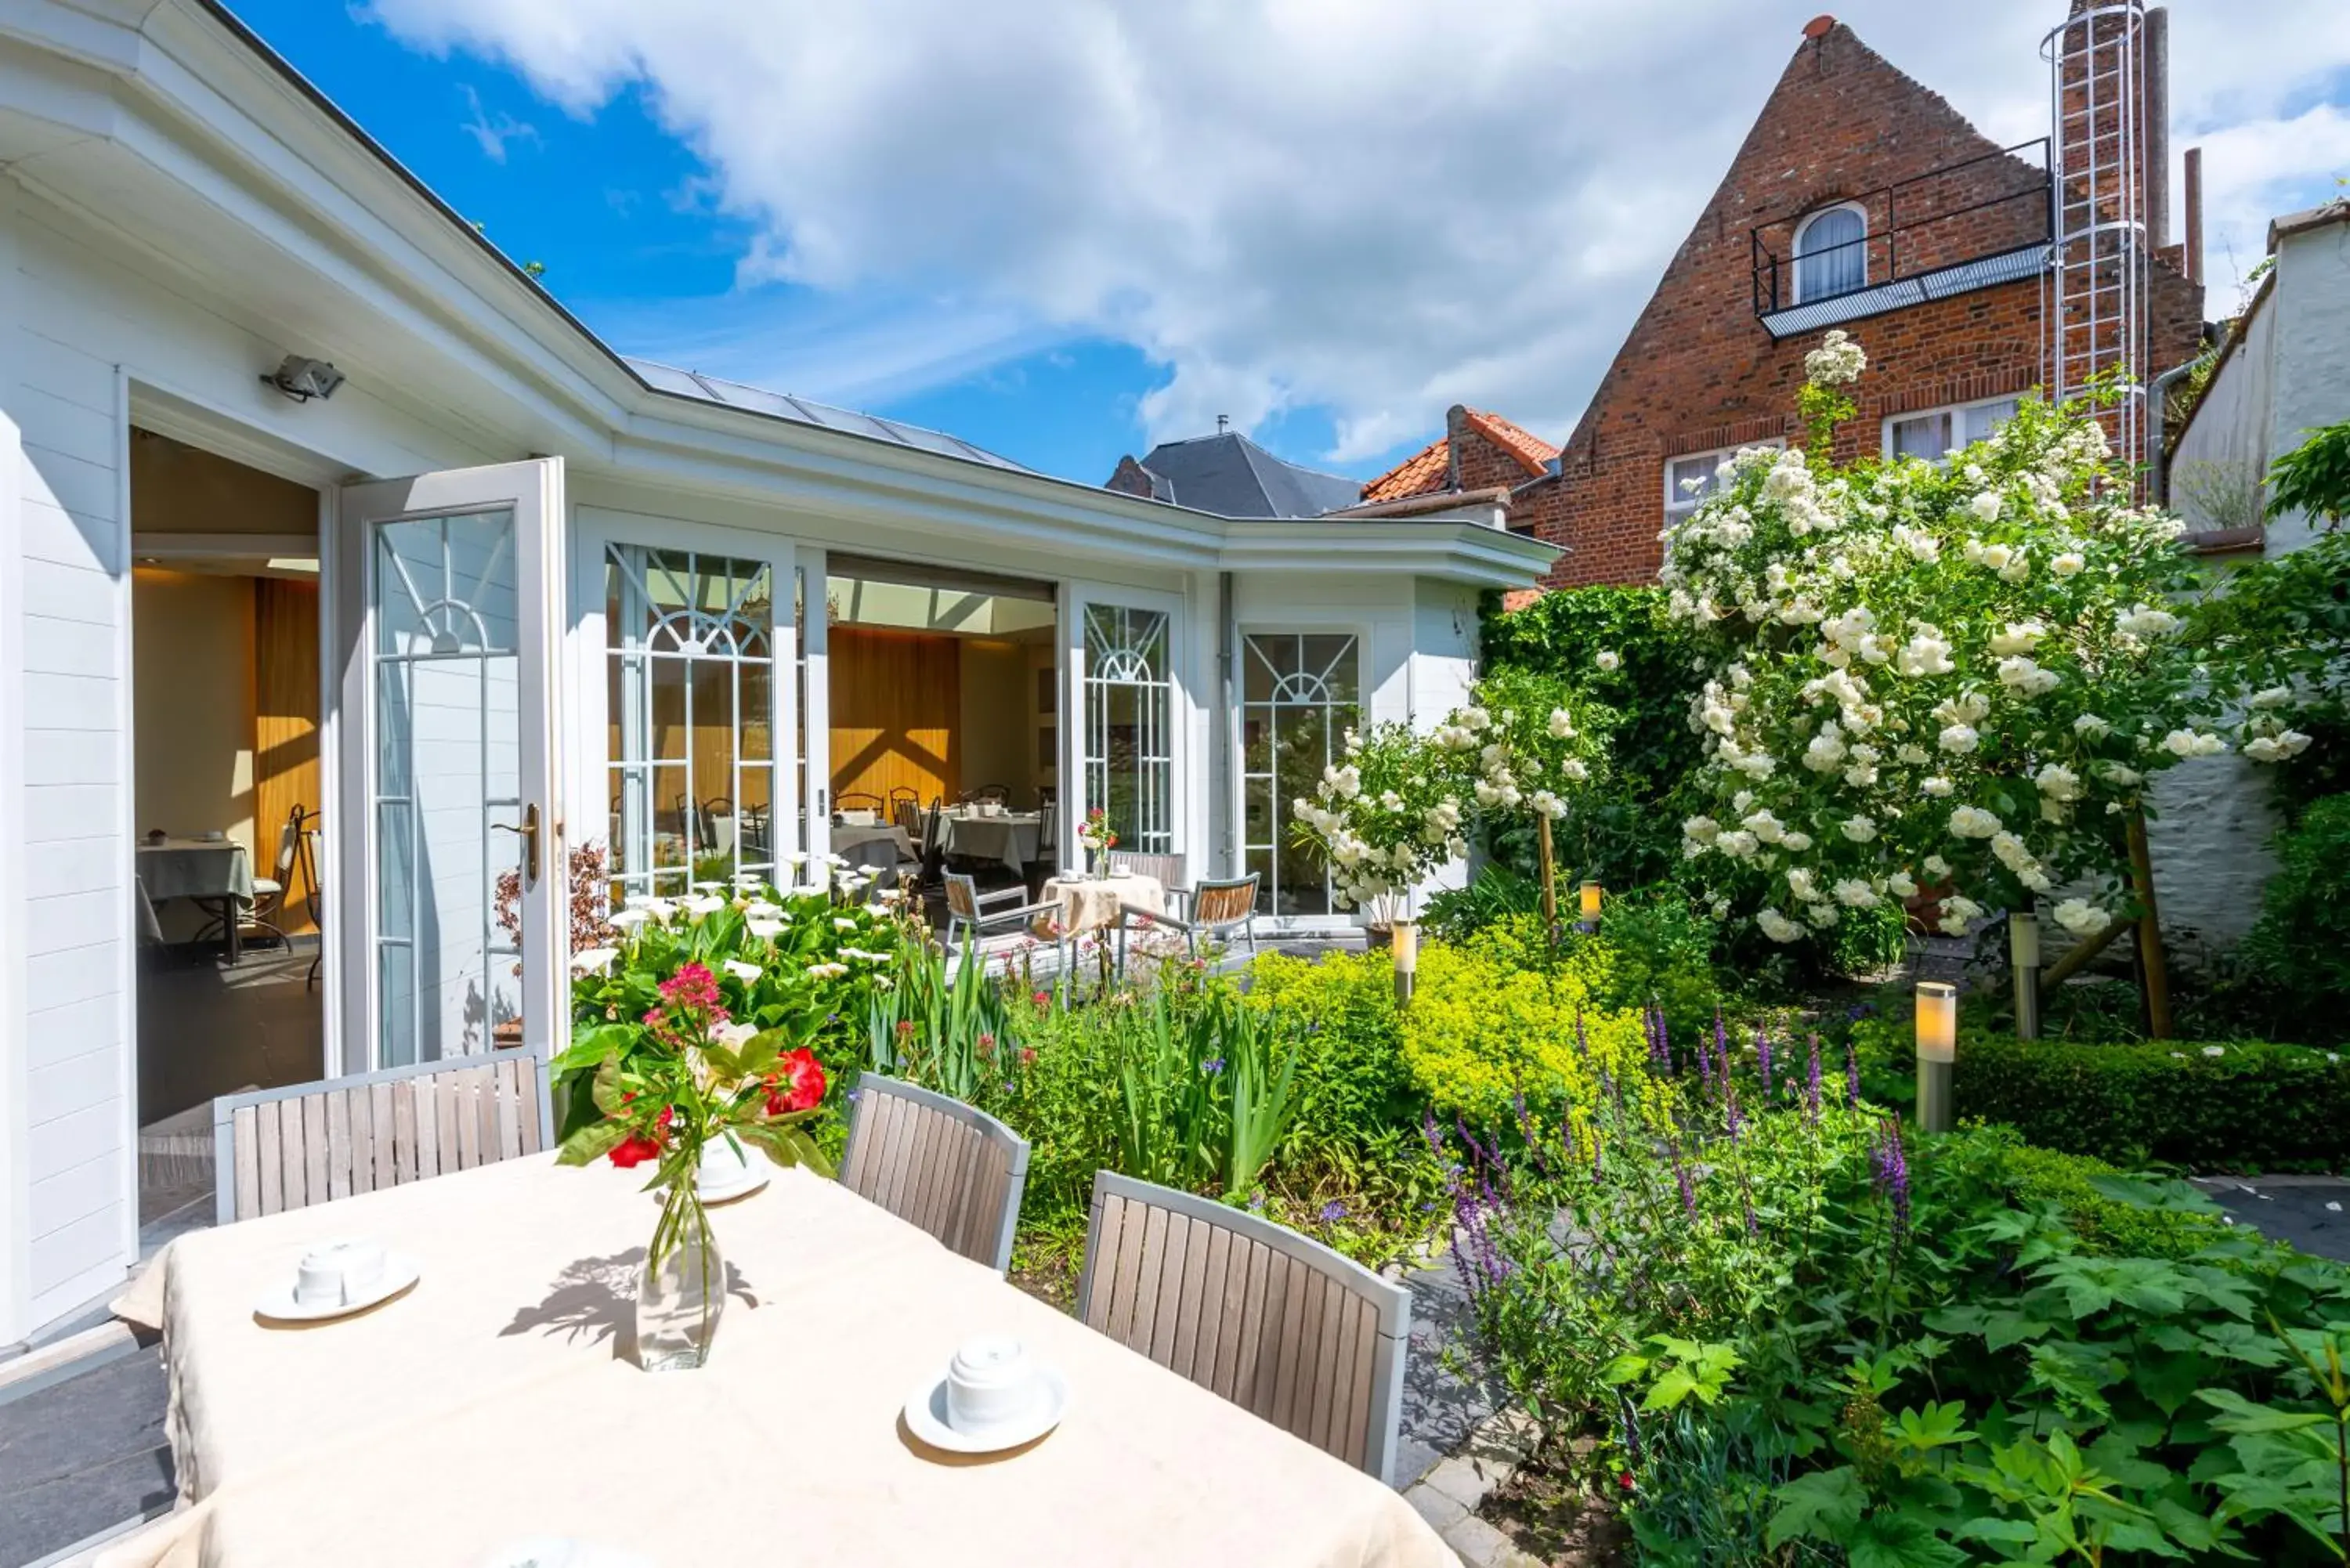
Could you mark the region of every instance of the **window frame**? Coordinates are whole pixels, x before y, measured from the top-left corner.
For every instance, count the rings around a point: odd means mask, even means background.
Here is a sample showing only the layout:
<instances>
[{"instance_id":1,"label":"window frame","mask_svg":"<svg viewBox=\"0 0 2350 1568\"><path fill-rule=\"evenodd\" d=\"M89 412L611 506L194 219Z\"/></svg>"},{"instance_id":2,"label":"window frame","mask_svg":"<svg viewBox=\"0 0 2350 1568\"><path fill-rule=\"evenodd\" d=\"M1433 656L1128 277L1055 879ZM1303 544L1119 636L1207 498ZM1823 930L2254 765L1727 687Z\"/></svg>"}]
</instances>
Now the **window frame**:
<instances>
[{"instance_id":1,"label":"window frame","mask_svg":"<svg viewBox=\"0 0 2350 1568\"><path fill-rule=\"evenodd\" d=\"M1254 855L1265 854L1268 870L1259 884L1259 915L1285 922L1316 922L1347 918L1347 912L1337 908L1329 867L1324 867L1320 910L1284 911L1279 905L1279 857L1289 823L1280 786L1280 720L1284 713L1319 711L1325 717L1326 765L1340 761L1339 743L1345 730L1365 724L1369 713L1367 628L1348 624L1284 621L1248 624L1235 628L1241 672L1236 690L1234 749L1235 780L1239 786L1236 817L1241 860L1232 874L1245 876ZM1317 638L1343 639L1348 649L1312 679L1325 681L1345 663L1351 663L1355 697L1344 702L1326 694L1316 701L1282 696L1280 686L1288 677L1276 677L1274 696L1255 701L1247 697L1249 659L1263 657L1256 649L1261 639L1295 639L1302 655L1305 639ZM1270 771L1253 770L1247 764L1246 727L1252 717L1262 717L1268 725ZM1252 840L1246 818L1251 794L1263 789L1272 838L1270 844ZM1341 723L1336 717L1343 710L1351 716ZM1263 660L1269 673L1273 660Z\"/></svg>"},{"instance_id":2,"label":"window frame","mask_svg":"<svg viewBox=\"0 0 2350 1568\"><path fill-rule=\"evenodd\" d=\"M1784 451L1787 445L1786 438L1782 435L1714 448L1669 453L1662 458L1660 473L1666 522L1670 523L1693 512L1712 492L1709 490L1693 495L1678 494L1673 476L1675 464L1710 458L1715 466L1742 451L1760 449Z\"/></svg>"},{"instance_id":3,"label":"window frame","mask_svg":"<svg viewBox=\"0 0 2350 1568\"><path fill-rule=\"evenodd\" d=\"M2010 404L2009 419L2012 419L2027 393L2019 391L1993 397L1968 400L1884 415L1880 424L1880 456L1887 462L1897 461L1894 435L1896 426L1939 416L1948 421L1947 432L1960 431L1960 417L1972 410ZM1947 444L1940 454L1925 460L1939 467L1952 452L1967 443ZM1951 440L1950 433L1945 433L1946 443Z\"/></svg>"},{"instance_id":4,"label":"window frame","mask_svg":"<svg viewBox=\"0 0 2350 1568\"><path fill-rule=\"evenodd\" d=\"M1856 201L1832 202L1805 213L1796 223L1790 244L1790 281L1791 305L1803 305L1862 291L1870 286L1869 246L1870 231L1868 214L1865 205ZM1834 250L1856 244L1860 254L1860 282L1853 287L1808 296L1803 286L1805 236L1821 219L1841 213L1851 213L1860 223L1860 234L1856 241L1841 242Z\"/></svg>"}]
</instances>

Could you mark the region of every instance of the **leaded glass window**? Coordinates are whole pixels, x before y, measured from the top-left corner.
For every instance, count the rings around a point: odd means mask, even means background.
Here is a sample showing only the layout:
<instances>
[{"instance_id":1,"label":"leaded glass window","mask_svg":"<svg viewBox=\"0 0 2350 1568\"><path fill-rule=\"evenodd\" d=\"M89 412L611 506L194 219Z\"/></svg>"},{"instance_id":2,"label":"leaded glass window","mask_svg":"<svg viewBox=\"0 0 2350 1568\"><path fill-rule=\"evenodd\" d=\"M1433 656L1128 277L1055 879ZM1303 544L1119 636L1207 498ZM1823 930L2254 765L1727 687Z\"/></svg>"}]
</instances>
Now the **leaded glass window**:
<instances>
[{"instance_id":1,"label":"leaded glass window","mask_svg":"<svg viewBox=\"0 0 2350 1568\"><path fill-rule=\"evenodd\" d=\"M1325 766L1341 757L1346 732L1359 722L1358 639L1345 633L1256 633L1244 635L1243 699L1243 846L1246 869L1259 875L1259 909L1274 915L1322 915L1333 910L1331 886L1320 855L1293 841L1289 803L1318 788Z\"/></svg>"},{"instance_id":2,"label":"leaded glass window","mask_svg":"<svg viewBox=\"0 0 2350 1568\"><path fill-rule=\"evenodd\" d=\"M796 814L788 807L778 825L774 574L767 563L690 551L613 544L607 550L608 704L612 875L619 893L677 896L697 881L730 881L738 872L774 877L781 844L796 831Z\"/></svg>"}]
</instances>

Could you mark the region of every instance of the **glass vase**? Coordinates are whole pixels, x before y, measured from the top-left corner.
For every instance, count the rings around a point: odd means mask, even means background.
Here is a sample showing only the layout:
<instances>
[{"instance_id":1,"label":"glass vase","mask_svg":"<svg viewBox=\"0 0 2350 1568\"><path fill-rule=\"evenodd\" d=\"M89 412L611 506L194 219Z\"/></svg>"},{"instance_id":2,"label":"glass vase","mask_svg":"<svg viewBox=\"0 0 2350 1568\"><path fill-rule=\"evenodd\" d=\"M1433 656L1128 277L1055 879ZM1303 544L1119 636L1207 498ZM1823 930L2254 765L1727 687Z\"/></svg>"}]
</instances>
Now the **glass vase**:
<instances>
[{"instance_id":1,"label":"glass vase","mask_svg":"<svg viewBox=\"0 0 2350 1568\"><path fill-rule=\"evenodd\" d=\"M695 1369L706 1364L724 1303L725 1265L706 1212L693 1189L691 1166L681 1187L666 1197L661 1219L639 1274L635 1318L638 1364L648 1372Z\"/></svg>"}]
</instances>

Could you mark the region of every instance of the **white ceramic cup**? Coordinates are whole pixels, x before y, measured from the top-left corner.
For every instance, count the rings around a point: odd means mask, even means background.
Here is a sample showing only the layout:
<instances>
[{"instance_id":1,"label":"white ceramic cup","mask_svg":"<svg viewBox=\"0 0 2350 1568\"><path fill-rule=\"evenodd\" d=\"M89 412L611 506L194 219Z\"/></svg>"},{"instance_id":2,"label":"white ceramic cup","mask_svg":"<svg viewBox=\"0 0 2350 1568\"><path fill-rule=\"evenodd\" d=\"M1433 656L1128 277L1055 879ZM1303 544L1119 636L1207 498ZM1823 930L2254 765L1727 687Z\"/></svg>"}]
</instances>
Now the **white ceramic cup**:
<instances>
[{"instance_id":1,"label":"white ceramic cup","mask_svg":"<svg viewBox=\"0 0 2350 1568\"><path fill-rule=\"evenodd\" d=\"M380 1282L386 1267L385 1249L379 1243L362 1240L335 1240L319 1243L306 1251L297 1268L295 1300L303 1306L341 1306L363 1297Z\"/></svg>"},{"instance_id":2,"label":"white ceramic cup","mask_svg":"<svg viewBox=\"0 0 2350 1568\"><path fill-rule=\"evenodd\" d=\"M1007 1336L982 1335L963 1343L951 1360L947 1376L947 1419L952 1429L967 1436L982 1436L1021 1420L1035 1410L1041 1386L1038 1369L1019 1340Z\"/></svg>"},{"instance_id":3,"label":"white ceramic cup","mask_svg":"<svg viewBox=\"0 0 2350 1568\"><path fill-rule=\"evenodd\" d=\"M696 1174L696 1188L702 1192L725 1191L742 1185L750 1179L747 1151L739 1151L723 1136L704 1143Z\"/></svg>"}]
</instances>

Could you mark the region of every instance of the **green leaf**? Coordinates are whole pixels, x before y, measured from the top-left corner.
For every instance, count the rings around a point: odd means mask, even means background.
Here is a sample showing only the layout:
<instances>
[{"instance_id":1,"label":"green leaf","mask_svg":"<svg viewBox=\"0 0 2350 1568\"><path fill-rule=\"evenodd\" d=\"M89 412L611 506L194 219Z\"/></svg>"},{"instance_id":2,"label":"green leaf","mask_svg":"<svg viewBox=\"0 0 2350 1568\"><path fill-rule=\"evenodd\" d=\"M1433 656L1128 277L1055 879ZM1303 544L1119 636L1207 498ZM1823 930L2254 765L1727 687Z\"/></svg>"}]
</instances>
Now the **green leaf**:
<instances>
[{"instance_id":1,"label":"green leaf","mask_svg":"<svg viewBox=\"0 0 2350 1568\"><path fill-rule=\"evenodd\" d=\"M1965 1409L1963 1404L1957 1401L1928 1404L1923 1409L1903 1408L1895 1417L1894 1428L1903 1445L1919 1452L1970 1439L1976 1434L1965 1428Z\"/></svg>"},{"instance_id":2,"label":"green leaf","mask_svg":"<svg viewBox=\"0 0 2350 1568\"><path fill-rule=\"evenodd\" d=\"M586 1125L563 1141L558 1152L558 1165L585 1166L608 1154L628 1137L629 1129L625 1124L615 1120L600 1120Z\"/></svg>"},{"instance_id":3,"label":"green leaf","mask_svg":"<svg viewBox=\"0 0 2350 1568\"><path fill-rule=\"evenodd\" d=\"M1866 1491L1855 1469L1848 1465L1803 1475L1780 1486L1774 1494L1779 1502L1766 1529L1766 1544L1774 1550L1798 1537L1807 1537L1837 1545L1845 1544L1856 1532L1868 1501Z\"/></svg>"},{"instance_id":4,"label":"green leaf","mask_svg":"<svg viewBox=\"0 0 2350 1568\"><path fill-rule=\"evenodd\" d=\"M2332 1424L2332 1417L2318 1413L2282 1411L2256 1404L2229 1388L2201 1389L2196 1397L2220 1412L2212 1418L2215 1428L2232 1434L2252 1434L2283 1432Z\"/></svg>"}]
</instances>

